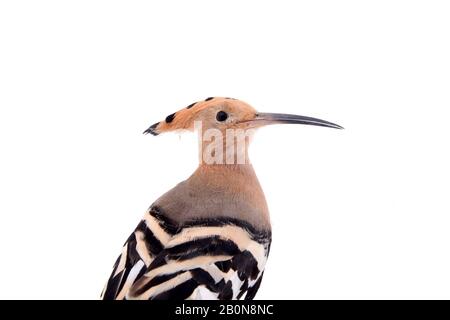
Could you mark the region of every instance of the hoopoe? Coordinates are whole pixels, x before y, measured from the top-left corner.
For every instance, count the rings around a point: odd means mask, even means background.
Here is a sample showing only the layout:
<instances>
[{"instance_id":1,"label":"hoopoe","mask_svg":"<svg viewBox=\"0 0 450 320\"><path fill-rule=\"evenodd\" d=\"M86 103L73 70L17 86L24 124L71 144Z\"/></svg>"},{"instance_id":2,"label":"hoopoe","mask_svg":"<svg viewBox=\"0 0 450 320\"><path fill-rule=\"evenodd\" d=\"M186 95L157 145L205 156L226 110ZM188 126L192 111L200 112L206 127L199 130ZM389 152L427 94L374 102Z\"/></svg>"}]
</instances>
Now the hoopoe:
<instances>
[{"instance_id":1,"label":"hoopoe","mask_svg":"<svg viewBox=\"0 0 450 320\"><path fill-rule=\"evenodd\" d=\"M192 104L150 127L144 132L154 135L177 130L193 130L199 125L204 137L208 135L209 139L200 138L200 165L192 175L159 198L149 208L135 230L126 242L101 295L102 299L217 299L253 299L260 286L271 243L271 227L266 200L258 179L248 158L248 144L251 130L270 124L304 124L343 129L339 125L319 119L295 115L268 113L260 113L246 103L234 98L211 98ZM243 143L236 144L239 135L230 133L239 132L244 134Z\"/></svg>"}]
</instances>

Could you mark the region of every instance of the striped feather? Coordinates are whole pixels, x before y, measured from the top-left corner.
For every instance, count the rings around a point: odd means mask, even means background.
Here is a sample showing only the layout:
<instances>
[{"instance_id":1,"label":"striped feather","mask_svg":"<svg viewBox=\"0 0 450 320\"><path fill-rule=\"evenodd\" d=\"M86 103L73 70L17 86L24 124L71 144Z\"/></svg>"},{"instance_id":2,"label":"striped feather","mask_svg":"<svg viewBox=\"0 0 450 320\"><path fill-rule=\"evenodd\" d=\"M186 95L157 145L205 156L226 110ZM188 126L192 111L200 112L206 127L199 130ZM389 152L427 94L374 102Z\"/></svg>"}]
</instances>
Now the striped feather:
<instances>
[{"instance_id":1,"label":"striped feather","mask_svg":"<svg viewBox=\"0 0 450 320\"><path fill-rule=\"evenodd\" d=\"M152 299L156 300L167 299L219 299L223 300L238 299L253 299L260 285L271 242L270 232L263 232L256 230L250 225L240 220L223 218L211 220L207 219L192 221L179 226L165 217L160 208L152 207L125 244L102 294L102 299Z\"/></svg>"}]
</instances>

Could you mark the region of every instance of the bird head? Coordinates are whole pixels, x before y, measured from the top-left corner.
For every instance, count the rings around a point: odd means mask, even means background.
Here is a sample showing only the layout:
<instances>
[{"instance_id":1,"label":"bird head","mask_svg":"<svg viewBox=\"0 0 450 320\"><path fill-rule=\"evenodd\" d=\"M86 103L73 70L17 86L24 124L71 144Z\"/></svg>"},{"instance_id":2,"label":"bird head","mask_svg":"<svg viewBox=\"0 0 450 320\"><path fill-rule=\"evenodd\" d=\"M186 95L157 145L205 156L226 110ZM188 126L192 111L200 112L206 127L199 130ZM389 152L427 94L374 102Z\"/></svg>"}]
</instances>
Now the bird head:
<instances>
[{"instance_id":1,"label":"bird head","mask_svg":"<svg viewBox=\"0 0 450 320\"><path fill-rule=\"evenodd\" d=\"M342 129L339 125L330 122L315 118L289 114L271 113L260 113L248 104L240 100L229 98L210 98L194 103L183 109L166 117L164 121L153 124L143 133L149 133L155 135L166 132L184 130L198 130L200 141L200 164L249 164L248 151L249 140L252 136L254 129L271 124L300 124L311 125Z\"/></svg>"},{"instance_id":2,"label":"bird head","mask_svg":"<svg viewBox=\"0 0 450 320\"><path fill-rule=\"evenodd\" d=\"M203 101L196 102L181 110L168 116L162 121L154 124L144 131L145 134L149 133L155 135L166 132L182 130L194 130L196 122L201 124L203 130L216 129L224 132L228 129L253 129L272 124L298 124L311 125L342 129L339 125L323 120L311 117L288 114L274 113L262 113L258 112L248 104L242 101L233 98L211 97Z\"/></svg>"}]
</instances>

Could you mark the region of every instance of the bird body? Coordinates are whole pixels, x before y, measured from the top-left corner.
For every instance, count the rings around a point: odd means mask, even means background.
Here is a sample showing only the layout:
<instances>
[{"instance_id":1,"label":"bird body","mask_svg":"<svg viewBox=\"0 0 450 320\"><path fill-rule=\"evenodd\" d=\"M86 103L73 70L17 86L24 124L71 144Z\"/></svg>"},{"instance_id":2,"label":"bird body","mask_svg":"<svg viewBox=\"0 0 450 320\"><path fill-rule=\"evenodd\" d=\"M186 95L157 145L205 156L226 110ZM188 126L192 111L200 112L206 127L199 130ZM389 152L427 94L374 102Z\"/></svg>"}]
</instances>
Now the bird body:
<instances>
[{"instance_id":1,"label":"bird body","mask_svg":"<svg viewBox=\"0 0 450 320\"><path fill-rule=\"evenodd\" d=\"M230 129L250 130L260 126L275 123L293 123L310 124L341 128L337 125L315 118L277 114L261 114L244 102L228 98L208 98L167 117L165 121L154 124L145 132L155 135L165 132L183 129L192 130L196 121L201 121L204 130L214 131L215 148L210 148L211 140L200 138L200 149L211 151L212 157L205 157L202 150L198 169L188 178L163 195L152 204L135 230L125 243L102 294L102 299L219 299L223 300L238 299L253 299L261 283L272 240L269 213L264 194L248 157L248 143L234 145L237 137L228 135ZM238 154L229 157L228 153L231 149ZM238 162L239 154L244 155L242 163ZM227 154L220 158L222 151Z\"/></svg>"},{"instance_id":2,"label":"bird body","mask_svg":"<svg viewBox=\"0 0 450 320\"><path fill-rule=\"evenodd\" d=\"M254 190L245 181L258 180L251 165L224 166L220 165L210 170L202 166L187 180L179 184L156 201L145 214L143 219L124 245L122 252L115 265L109 281L102 296L106 299L184 299L251 299L255 295L261 280L271 241L270 224L267 207L261 188ZM213 179L208 179L209 174L215 175ZM235 186L229 181L236 181Z\"/></svg>"}]
</instances>

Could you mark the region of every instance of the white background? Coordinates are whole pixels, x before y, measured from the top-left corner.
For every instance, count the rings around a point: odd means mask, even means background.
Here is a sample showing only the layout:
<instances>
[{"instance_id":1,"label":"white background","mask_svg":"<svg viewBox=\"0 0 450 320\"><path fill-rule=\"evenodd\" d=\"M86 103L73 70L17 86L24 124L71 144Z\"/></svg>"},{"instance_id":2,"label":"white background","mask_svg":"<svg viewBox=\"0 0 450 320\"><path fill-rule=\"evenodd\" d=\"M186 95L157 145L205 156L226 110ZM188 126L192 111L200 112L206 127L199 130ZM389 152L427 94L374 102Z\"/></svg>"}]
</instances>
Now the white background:
<instances>
[{"instance_id":1,"label":"white background","mask_svg":"<svg viewBox=\"0 0 450 320\"><path fill-rule=\"evenodd\" d=\"M319 117L345 126L345 131L303 126L276 126L260 130L250 151L253 162L267 196L273 224L273 246L258 299L339 299L450 298L450 174L449 129L450 85L450 5L445 1L190 1L183 1L11 1L0 2L0 298L97 299L123 244L153 200L193 172L197 162L195 135L143 136L141 131L171 113L207 96L230 96L245 100L261 111L294 113Z\"/></svg>"}]
</instances>

